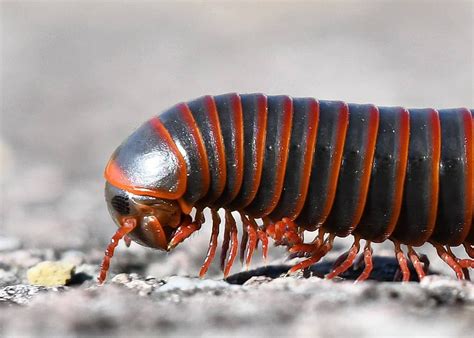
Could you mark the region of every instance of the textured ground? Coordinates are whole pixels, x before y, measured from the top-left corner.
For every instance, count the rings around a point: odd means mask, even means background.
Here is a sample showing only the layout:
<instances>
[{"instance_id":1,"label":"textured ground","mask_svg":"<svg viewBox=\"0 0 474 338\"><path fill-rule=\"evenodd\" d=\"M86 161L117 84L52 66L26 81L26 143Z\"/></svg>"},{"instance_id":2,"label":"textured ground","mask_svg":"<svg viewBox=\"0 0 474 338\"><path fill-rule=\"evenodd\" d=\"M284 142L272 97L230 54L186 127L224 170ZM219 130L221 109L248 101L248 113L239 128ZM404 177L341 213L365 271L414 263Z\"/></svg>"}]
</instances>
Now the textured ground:
<instances>
[{"instance_id":1,"label":"textured ground","mask_svg":"<svg viewBox=\"0 0 474 338\"><path fill-rule=\"evenodd\" d=\"M0 334L5 336L65 335L154 335L173 336L187 335L200 336L227 335L238 336L259 335L325 336L354 336L358 337L392 335L415 336L420 334L442 336L469 336L474 328L474 286L469 282L461 282L435 275L427 277L420 283L368 282L356 285L349 281L332 282L315 277L305 278L301 276L283 277L287 267L275 265L231 276L227 281L183 276L141 277L135 273L115 275L106 285L98 288L93 279L97 272L97 264L92 264L97 258L95 253L85 254L79 251L25 250L11 250L0 255ZM76 265L76 273L69 286L47 288L28 285L24 279L25 269L36 262L53 259L66 261ZM148 260L144 251L123 253L120 259L123 269L146 270ZM396 261L377 259L374 276L392 276ZM327 268L322 264L314 269L316 274ZM357 273L350 272L346 276L352 279Z\"/></svg>"},{"instance_id":2,"label":"textured ground","mask_svg":"<svg viewBox=\"0 0 474 338\"><path fill-rule=\"evenodd\" d=\"M355 286L350 282L332 283L316 278L280 278L284 254L280 249L273 250L269 268L232 277L232 285L222 281L217 267L211 267L208 280L195 280L208 240L206 229L168 255L132 245L131 249L120 248L114 260L112 277L104 287L97 288L93 281L105 245L114 229L104 206L102 171L107 158L120 141L145 119L179 101L203 95L230 92L260 92L391 105L449 107L474 106L474 1L428 2L341 2L325 3L170 3L0 2L1 28L0 203L0 336L67 335L222 335L367 336L406 335L469 336L473 332L474 294L472 285L451 280L452 273L440 264L429 247L421 250L430 256L434 271L446 277L433 276L419 284L369 282ZM44 260L65 260L77 266L73 285L47 289L26 285L26 270ZM394 275L394 261L381 259L376 264L379 279ZM341 241L329 260L333 260L348 243ZM390 246L378 246L376 254L390 255ZM328 268L328 262L314 269L317 275ZM262 266L257 258L253 266Z\"/></svg>"}]
</instances>

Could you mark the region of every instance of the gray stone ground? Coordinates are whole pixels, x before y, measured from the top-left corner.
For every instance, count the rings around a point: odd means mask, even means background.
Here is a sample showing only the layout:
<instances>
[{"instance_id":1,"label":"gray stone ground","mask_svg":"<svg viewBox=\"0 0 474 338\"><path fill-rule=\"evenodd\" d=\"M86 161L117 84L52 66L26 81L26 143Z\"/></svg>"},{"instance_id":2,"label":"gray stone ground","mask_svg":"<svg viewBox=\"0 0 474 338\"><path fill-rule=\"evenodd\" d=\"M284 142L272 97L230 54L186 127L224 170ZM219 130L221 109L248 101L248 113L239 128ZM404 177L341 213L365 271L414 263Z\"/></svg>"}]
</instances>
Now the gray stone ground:
<instances>
[{"instance_id":1,"label":"gray stone ground","mask_svg":"<svg viewBox=\"0 0 474 338\"><path fill-rule=\"evenodd\" d=\"M206 94L255 91L390 105L449 107L462 106L474 107L474 1L411 2L346 2L269 3L142 3L0 2L1 28L0 203L0 336L46 336L129 335L264 336L277 335L308 336L473 336L474 294L472 284L453 281L451 272L438 261L429 247L420 249L430 256L434 270L444 276L431 276L420 284L375 282L354 285L349 281L334 283L315 278L278 277L285 262L283 250L273 248L269 268L233 277L243 285L225 283L214 265L205 280L195 279L209 240L207 228L168 255L132 245L128 250L121 246L113 262L111 277L106 285L98 288L93 281L104 247L114 229L104 206L102 170L109 155L124 137L149 116L177 102ZM65 260L77 265L74 285L57 288L27 286L26 269L43 260ZM377 276L393 276L394 261L377 262ZM347 247L348 241L340 241L329 262ZM377 255L390 255L390 245L377 246ZM263 265L256 258L253 267Z\"/></svg>"}]
</instances>

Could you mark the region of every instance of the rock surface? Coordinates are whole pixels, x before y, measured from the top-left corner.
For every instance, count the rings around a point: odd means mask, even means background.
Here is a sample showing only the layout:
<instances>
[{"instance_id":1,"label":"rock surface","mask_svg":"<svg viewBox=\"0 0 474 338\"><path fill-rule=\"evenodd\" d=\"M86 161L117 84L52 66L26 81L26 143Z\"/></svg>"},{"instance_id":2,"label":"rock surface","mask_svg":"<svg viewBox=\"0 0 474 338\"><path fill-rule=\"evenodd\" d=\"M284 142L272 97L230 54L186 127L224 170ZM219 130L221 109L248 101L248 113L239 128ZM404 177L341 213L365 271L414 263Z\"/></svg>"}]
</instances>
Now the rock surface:
<instances>
[{"instance_id":1,"label":"rock surface","mask_svg":"<svg viewBox=\"0 0 474 338\"><path fill-rule=\"evenodd\" d=\"M472 336L474 312L472 284L452 280L453 272L439 261L434 250L427 245L419 250L429 256L435 274L420 283L369 282L355 285L351 281L361 270L349 270L344 280L329 282L318 278L350 244L350 239L337 241L334 251L307 276L282 277L289 264L282 249L272 248L267 268L257 256L250 271L240 271L237 263L228 282L223 281L217 263L211 266L206 280L195 279L209 243L209 226L205 225L201 231L169 254L145 249L134 244L128 249L120 245L114 258L106 285L99 287L94 283L105 247L115 229L104 204L102 174L107 159L124 138L144 120L178 102L204 95L230 92L279 94L412 107L474 107L473 85L474 61L471 52L474 38L472 1L426 2L254 2L81 2L0 2L1 39L0 162L0 336L216 336L369 337L392 336ZM43 261L65 262L76 267L74 276L65 287L42 287L28 285L26 270ZM392 280L396 270L391 243L373 246L377 260L373 276L378 281Z\"/></svg>"},{"instance_id":2,"label":"rock surface","mask_svg":"<svg viewBox=\"0 0 474 338\"><path fill-rule=\"evenodd\" d=\"M369 281L355 285L352 280L328 281L317 277L289 276L280 273L286 265L272 265L230 276L228 282L221 279L202 279L187 276L143 277L136 273L121 273L113 276L101 287L94 282L99 266L94 253L81 255L85 263L76 267L76 274L67 287L41 287L24 284L26 268L2 264L7 271L17 271L0 275L0 336L74 335L97 335L140 336L146 335L175 336L187 335L200 336L229 335L234 336L266 336L270 335L307 336L330 336L377 337L384 335L416 336L420 335L463 336L474 330L474 284L455 280L446 276L430 275L420 283L414 282L406 283ZM384 268L392 263L376 259L375 270ZM133 263L141 270L151 263L142 257L143 261ZM327 271L326 264L318 264L313 271ZM70 257L70 253L55 252L56 256ZM30 256L48 256L38 251ZM23 251L18 253L27 258Z\"/></svg>"}]
</instances>

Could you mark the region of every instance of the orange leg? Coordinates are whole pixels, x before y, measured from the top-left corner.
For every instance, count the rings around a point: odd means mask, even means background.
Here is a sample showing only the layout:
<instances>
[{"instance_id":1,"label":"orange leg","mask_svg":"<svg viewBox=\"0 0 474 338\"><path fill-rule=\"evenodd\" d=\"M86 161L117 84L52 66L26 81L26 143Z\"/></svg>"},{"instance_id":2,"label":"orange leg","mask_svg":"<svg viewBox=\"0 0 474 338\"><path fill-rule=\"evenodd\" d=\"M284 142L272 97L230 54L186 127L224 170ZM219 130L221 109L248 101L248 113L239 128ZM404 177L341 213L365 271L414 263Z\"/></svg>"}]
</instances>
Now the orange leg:
<instances>
[{"instance_id":1,"label":"orange leg","mask_svg":"<svg viewBox=\"0 0 474 338\"><path fill-rule=\"evenodd\" d=\"M238 234L236 225L235 220L232 215L231 212L226 210L226 214L225 218L226 220L226 224L228 223L229 224L230 234L230 242L231 250L224 271L224 278L226 278L229 274L235 259L237 255L238 247Z\"/></svg>"},{"instance_id":2,"label":"orange leg","mask_svg":"<svg viewBox=\"0 0 474 338\"><path fill-rule=\"evenodd\" d=\"M275 236L274 240L277 242L278 242L282 241L284 233L285 233L286 227L285 223L283 221L279 221L275 223Z\"/></svg>"},{"instance_id":3,"label":"orange leg","mask_svg":"<svg viewBox=\"0 0 474 338\"><path fill-rule=\"evenodd\" d=\"M253 219L249 218L248 220L247 218L246 230L248 234L249 240L248 249L245 261L246 262L246 266L247 270L250 265L251 261L252 258L257 245L258 238L257 234L257 230L258 226L257 225Z\"/></svg>"},{"instance_id":4,"label":"orange leg","mask_svg":"<svg viewBox=\"0 0 474 338\"><path fill-rule=\"evenodd\" d=\"M290 219L285 217L281 220L273 224L269 218L263 218L266 234L274 240L276 246L283 245L290 246L290 247L296 244L301 244L303 240L302 236L299 232L297 225Z\"/></svg>"},{"instance_id":5,"label":"orange leg","mask_svg":"<svg viewBox=\"0 0 474 338\"><path fill-rule=\"evenodd\" d=\"M421 262L420 258L413 248L412 246L408 246L408 256L414 267L417 273L418 277L420 281L426 276L425 265Z\"/></svg>"},{"instance_id":6,"label":"orange leg","mask_svg":"<svg viewBox=\"0 0 474 338\"><path fill-rule=\"evenodd\" d=\"M301 255L312 254L316 252L321 246L324 241L324 231L320 229L318 234L311 243L301 243L295 244L290 247L288 251L291 253L296 253L294 254Z\"/></svg>"},{"instance_id":7,"label":"orange leg","mask_svg":"<svg viewBox=\"0 0 474 338\"><path fill-rule=\"evenodd\" d=\"M284 235L283 236L287 241L288 245L300 244L303 240L301 235L298 231L298 228L295 222L288 218L283 218L282 221L286 226Z\"/></svg>"},{"instance_id":8,"label":"orange leg","mask_svg":"<svg viewBox=\"0 0 474 338\"><path fill-rule=\"evenodd\" d=\"M219 228L221 221L220 217L217 210L211 209L213 224L211 236L207 254L204 262L200 270L199 277L203 278L207 272L209 267L212 262L214 258L217 247Z\"/></svg>"},{"instance_id":9,"label":"orange leg","mask_svg":"<svg viewBox=\"0 0 474 338\"><path fill-rule=\"evenodd\" d=\"M464 279L469 280L470 280L469 268L474 268L474 260L468 259L461 259L457 258L455 254L452 252L451 247L447 246L446 249L449 255L454 258L457 263L461 266L463 272L464 278Z\"/></svg>"},{"instance_id":10,"label":"orange leg","mask_svg":"<svg viewBox=\"0 0 474 338\"><path fill-rule=\"evenodd\" d=\"M307 243L297 244L292 246L287 250L291 253L310 254L315 252L320 248L321 244L320 238L316 238L312 243Z\"/></svg>"},{"instance_id":11,"label":"orange leg","mask_svg":"<svg viewBox=\"0 0 474 338\"><path fill-rule=\"evenodd\" d=\"M263 226L267 235L274 240L275 240L276 235L275 232L275 225L268 217L264 217L263 220Z\"/></svg>"},{"instance_id":12,"label":"orange leg","mask_svg":"<svg viewBox=\"0 0 474 338\"><path fill-rule=\"evenodd\" d=\"M262 254L265 265L267 263L268 249L268 239L266 231L263 230L259 228L257 230L257 234L259 239L262 244Z\"/></svg>"},{"instance_id":13,"label":"orange leg","mask_svg":"<svg viewBox=\"0 0 474 338\"><path fill-rule=\"evenodd\" d=\"M461 266L457 263L455 258L448 253L441 245L436 243L431 244L435 247L440 258L453 269L456 275L459 280L463 280L464 278L464 274Z\"/></svg>"},{"instance_id":14,"label":"orange leg","mask_svg":"<svg viewBox=\"0 0 474 338\"><path fill-rule=\"evenodd\" d=\"M274 234L273 238L275 241L275 245L284 245L291 246L295 244L299 244L302 243L302 238L300 233L299 233L297 225L290 219L285 217L280 221L276 222L274 226Z\"/></svg>"},{"instance_id":15,"label":"orange leg","mask_svg":"<svg viewBox=\"0 0 474 338\"><path fill-rule=\"evenodd\" d=\"M470 259L457 259L457 263L463 268L474 268L474 261Z\"/></svg>"},{"instance_id":16,"label":"orange leg","mask_svg":"<svg viewBox=\"0 0 474 338\"><path fill-rule=\"evenodd\" d=\"M177 246L180 243L186 239L192 234L200 229L202 224L205 222L203 211L203 209L197 209L194 222L190 222L193 220L189 216L185 219L181 225L179 225L174 235L170 241L168 245L168 250L170 250Z\"/></svg>"},{"instance_id":17,"label":"orange leg","mask_svg":"<svg viewBox=\"0 0 474 338\"><path fill-rule=\"evenodd\" d=\"M292 232L297 233L298 229L298 227L296 223L289 218L285 217L281 220L285 225L285 233L289 231Z\"/></svg>"},{"instance_id":18,"label":"orange leg","mask_svg":"<svg viewBox=\"0 0 474 338\"><path fill-rule=\"evenodd\" d=\"M393 242L395 246L395 253L400 269L402 273L402 282L406 282L410 280L410 271L408 267L408 263L407 259L402 250L399 242L397 241L393 241Z\"/></svg>"},{"instance_id":19,"label":"orange leg","mask_svg":"<svg viewBox=\"0 0 474 338\"><path fill-rule=\"evenodd\" d=\"M331 271L326 277L327 279L331 279L339 275L344 272L352 266L357 255L360 249L360 242L359 244L360 239L357 237L355 237L354 243L347 253L345 260Z\"/></svg>"},{"instance_id":20,"label":"orange leg","mask_svg":"<svg viewBox=\"0 0 474 338\"><path fill-rule=\"evenodd\" d=\"M363 256L364 254L364 260L365 266L363 271L360 276L359 276L355 282L356 283L366 280L370 275L371 272L373 268L372 255L372 249L369 241L368 240L365 246Z\"/></svg>"},{"instance_id":21,"label":"orange leg","mask_svg":"<svg viewBox=\"0 0 474 338\"><path fill-rule=\"evenodd\" d=\"M245 254L247 249L248 239L248 232L246 231L244 222L242 219L243 224L243 228L240 245L240 261L242 265L244 262Z\"/></svg>"},{"instance_id":22,"label":"orange leg","mask_svg":"<svg viewBox=\"0 0 474 338\"><path fill-rule=\"evenodd\" d=\"M177 246L180 243L186 239L192 234L197 231L201 228L201 224L200 223L192 222L193 223L184 224L179 226L176 231L174 235L170 241L168 245L168 250L170 250Z\"/></svg>"},{"instance_id":23,"label":"orange leg","mask_svg":"<svg viewBox=\"0 0 474 338\"><path fill-rule=\"evenodd\" d=\"M304 269L316 263L329 252L332 248L335 236L334 234L330 234L326 241L321 245L319 249L315 252L307 259L295 265L290 269L288 273L291 274Z\"/></svg>"},{"instance_id":24,"label":"orange leg","mask_svg":"<svg viewBox=\"0 0 474 338\"><path fill-rule=\"evenodd\" d=\"M221 250L220 263L221 271L224 272L225 267L225 263L229 247L230 239L230 223L228 219L228 214L227 216L228 211L226 209L225 216L225 227L222 246Z\"/></svg>"},{"instance_id":25,"label":"orange leg","mask_svg":"<svg viewBox=\"0 0 474 338\"><path fill-rule=\"evenodd\" d=\"M123 220L122 225L116 232L113 236L105 251L100 271L98 278L98 282L100 285L103 284L106 278L108 270L110 266L110 262L116 248L120 240L134 229L137 225L136 219L131 218L127 218Z\"/></svg>"},{"instance_id":26,"label":"orange leg","mask_svg":"<svg viewBox=\"0 0 474 338\"><path fill-rule=\"evenodd\" d=\"M448 245L447 250L448 254L452 256L456 261L463 269L474 268L474 260L468 259L460 259L456 257L449 246Z\"/></svg>"}]
</instances>

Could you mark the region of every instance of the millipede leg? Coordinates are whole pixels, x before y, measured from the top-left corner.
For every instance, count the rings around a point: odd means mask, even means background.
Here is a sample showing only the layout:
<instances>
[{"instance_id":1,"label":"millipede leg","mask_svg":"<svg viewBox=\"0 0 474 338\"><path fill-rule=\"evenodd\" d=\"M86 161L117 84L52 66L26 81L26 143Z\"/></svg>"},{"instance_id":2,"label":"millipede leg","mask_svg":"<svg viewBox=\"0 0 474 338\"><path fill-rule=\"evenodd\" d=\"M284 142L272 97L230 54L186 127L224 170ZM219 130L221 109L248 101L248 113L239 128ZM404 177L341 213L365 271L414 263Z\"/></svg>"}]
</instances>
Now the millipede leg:
<instances>
[{"instance_id":1,"label":"millipede leg","mask_svg":"<svg viewBox=\"0 0 474 338\"><path fill-rule=\"evenodd\" d=\"M342 264L347 258L349 254L349 251L347 251L339 255L333 263L330 270L331 272Z\"/></svg>"},{"instance_id":2,"label":"millipede leg","mask_svg":"<svg viewBox=\"0 0 474 338\"><path fill-rule=\"evenodd\" d=\"M300 243L292 245L288 250L289 252L293 254L297 257L305 256L306 254L310 254L310 255L318 251L324 241L324 230L320 229L318 234L311 243Z\"/></svg>"},{"instance_id":3,"label":"millipede leg","mask_svg":"<svg viewBox=\"0 0 474 338\"><path fill-rule=\"evenodd\" d=\"M248 243L247 254L245 258L246 268L248 269L254 252L257 244L257 226L254 220L250 218L247 218L244 214L240 212L240 214L244 230L248 235ZM243 256L241 251L241 258L243 261ZM242 250L242 245L241 248Z\"/></svg>"},{"instance_id":4,"label":"millipede leg","mask_svg":"<svg viewBox=\"0 0 474 338\"><path fill-rule=\"evenodd\" d=\"M259 239L262 244L261 243L262 251L262 256L265 264L267 263L268 249L268 239L266 231L263 230L259 228L257 230L257 234Z\"/></svg>"},{"instance_id":5,"label":"millipede leg","mask_svg":"<svg viewBox=\"0 0 474 338\"><path fill-rule=\"evenodd\" d=\"M246 228L245 224L243 223L243 228L240 245L240 256L239 254L240 263L243 264L247 247L248 239L248 233L245 228ZM241 221L243 222L243 220Z\"/></svg>"},{"instance_id":6,"label":"millipede leg","mask_svg":"<svg viewBox=\"0 0 474 338\"><path fill-rule=\"evenodd\" d=\"M194 222L190 223L181 225L177 228L176 232L173 237L170 241L168 245L168 250L175 248L178 244L182 242L190 236L201 228L201 224L199 223Z\"/></svg>"},{"instance_id":7,"label":"millipede leg","mask_svg":"<svg viewBox=\"0 0 474 338\"><path fill-rule=\"evenodd\" d=\"M344 261L336 266L326 277L327 279L331 279L339 275L344 272L351 267L360 249L360 239L356 236L353 244L349 250L345 255L346 257Z\"/></svg>"},{"instance_id":8,"label":"millipede leg","mask_svg":"<svg viewBox=\"0 0 474 338\"><path fill-rule=\"evenodd\" d=\"M448 253L441 245L436 243L432 243L432 244L436 249L439 257L449 266L453 269L458 279L462 280L463 278L464 280L464 274L462 270L462 267L456 262L455 258Z\"/></svg>"},{"instance_id":9,"label":"millipede leg","mask_svg":"<svg viewBox=\"0 0 474 338\"><path fill-rule=\"evenodd\" d=\"M407 259L402 250L401 247L400 243L397 241L393 241L395 248L395 253L400 269L402 273L402 282L406 282L410 280L410 271L408 267L408 263Z\"/></svg>"},{"instance_id":10,"label":"millipede leg","mask_svg":"<svg viewBox=\"0 0 474 338\"><path fill-rule=\"evenodd\" d=\"M301 235L298 231L298 228L295 222L288 218L283 218L282 221L286 226L285 231L282 238L286 239L288 245L293 245L297 244L302 243L303 239Z\"/></svg>"},{"instance_id":11,"label":"millipede leg","mask_svg":"<svg viewBox=\"0 0 474 338\"><path fill-rule=\"evenodd\" d=\"M116 248L120 240L134 229L137 225L136 219L125 219L122 225L116 232L113 236L105 251L98 278L98 283L103 284L106 278L108 270L110 266L110 262Z\"/></svg>"},{"instance_id":12,"label":"millipede leg","mask_svg":"<svg viewBox=\"0 0 474 338\"><path fill-rule=\"evenodd\" d=\"M221 271L224 272L225 266L225 262L226 260L229 247L230 237L230 224L229 217L232 217L227 214L231 212L227 210L225 210L225 226L223 240L221 250L220 263Z\"/></svg>"},{"instance_id":13,"label":"millipede leg","mask_svg":"<svg viewBox=\"0 0 474 338\"><path fill-rule=\"evenodd\" d=\"M454 258L457 263L463 268L463 271L467 271L466 269L470 268L474 268L474 260L468 259L461 259L457 258L455 254L454 254L449 246L447 246L446 250L450 256Z\"/></svg>"},{"instance_id":14,"label":"millipede leg","mask_svg":"<svg viewBox=\"0 0 474 338\"><path fill-rule=\"evenodd\" d=\"M263 222L263 226L265 231L268 236L274 240L275 240L275 225L268 217L264 217L262 218Z\"/></svg>"},{"instance_id":15,"label":"millipede leg","mask_svg":"<svg viewBox=\"0 0 474 338\"><path fill-rule=\"evenodd\" d=\"M408 256L414 267L420 281L426 276L425 265L421 262L420 258L413 248L412 246L408 246Z\"/></svg>"},{"instance_id":16,"label":"millipede leg","mask_svg":"<svg viewBox=\"0 0 474 338\"><path fill-rule=\"evenodd\" d=\"M365 280L369 277L371 272L373 268L372 255L372 249L370 243L370 241L367 241L365 246L364 249L363 256L364 254L364 261L365 265L364 269L361 274L356 280L355 283L357 283Z\"/></svg>"},{"instance_id":17,"label":"millipede leg","mask_svg":"<svg viewBox=\"0 0 474 338\"><path fill-rule=\"evenodd\" d=\"M291 274L304 269L316 263L328 253L332 248L335 236L334 234L330 234L328 238L326 240L323 245L320 246L318 250L312 254L309 258L295 265L290 269L288 273Z\"/></svg>"},{"instance_id":18,"label":"millipede leg","mask_svg":"<svg viewBox=\"0 0 474 338\"><path fill-rule=\"evenodd\" d=\"M203 209L197 209L195 217L195 221L191 222L190 220L186 220L183 224L178 227L173 237L170 241L168 245L168 250L171 250L194 233L199 230L200 230L201 226L205 221L203 211Z\"/></svg>"},{"instance_id":19,"label":"millipede leg","mask_svg":"<svg viewBox=\"0 0 474 338\"><path fill-rule=\"evenodd\" d=\"M230 251L229 255L224 271L224 278L226 278L229 274L232 267L235 259L237 255L238 247L238 233L235 221L230 211L226 212L226 223L228 222L230 225Z\"/></svg>"},{"instance_id":20,"label":"millipede leg","mask_svg":"<svg viewBox=\"0 0 474 338\"><path fill-rule=\"evenodd\" d=\"M288 218L284 218L277 222L266 227L267 234L275 241L275 245L290 245L302 242L301 236L298 231L298 228L295 223Z\"/></svg>"},{"instance_id":21,"label":"millipede leg","mask_svg":"<svg viewBox=\"0 0 474 338\"><path fill-rule=\"evenodd\" d=\"M221 221L220 217L217 210L211 209L213 224L211 236L207 254L204 262L200 270L199 275L202 278L207 273L208 269L214 258L217 247L218 241L219 228Z\"/></svg>"},{"instance_id":22,"label":"millipede leg","mask_svg":"<svg viewBox=\"0 0 474 338\"><path fill-rule=\"evenodd\" d=\"M463 268L474 268L474 261L470 259L456 259L457 263Z\"/></svg>"},{"instance_id":23,"label":"millipede leg","mask_svg":"<svg viewBox=\"0 0 474 338\"><path fill-rule=\"evenodd\" d=\"M420 257L420 260L423 264L423 269L426 275L427 274L428 274L430 263L429 259L428 258L425 254L422 254L418 257Z\"/></svg>"},{"instance_id":24,"label":"millipede leg","mask_svg":"<svg viewBox=\"0 0 474 338\"><path fill-rule=\"evenodd\" d=\"M258 242L258 238L257 231L258 227L254 219L250 218L248 220L247 230L249 239L248 251L247 252L246 261L245 259L247 270L250 265L251 261L252 258Z\"/></svg>"},{"instance_id":25,"label":"millipede leg","mask_svg":"<svg viewBox=\"0 0 474 338\"><path fill-rule=\"evenodd\" d=\"M274 241L277 242L277 246L282 241L286 226L285 225L282 221L279 221L274 224L275 234Z\"/></svg>"}]
</instances>

